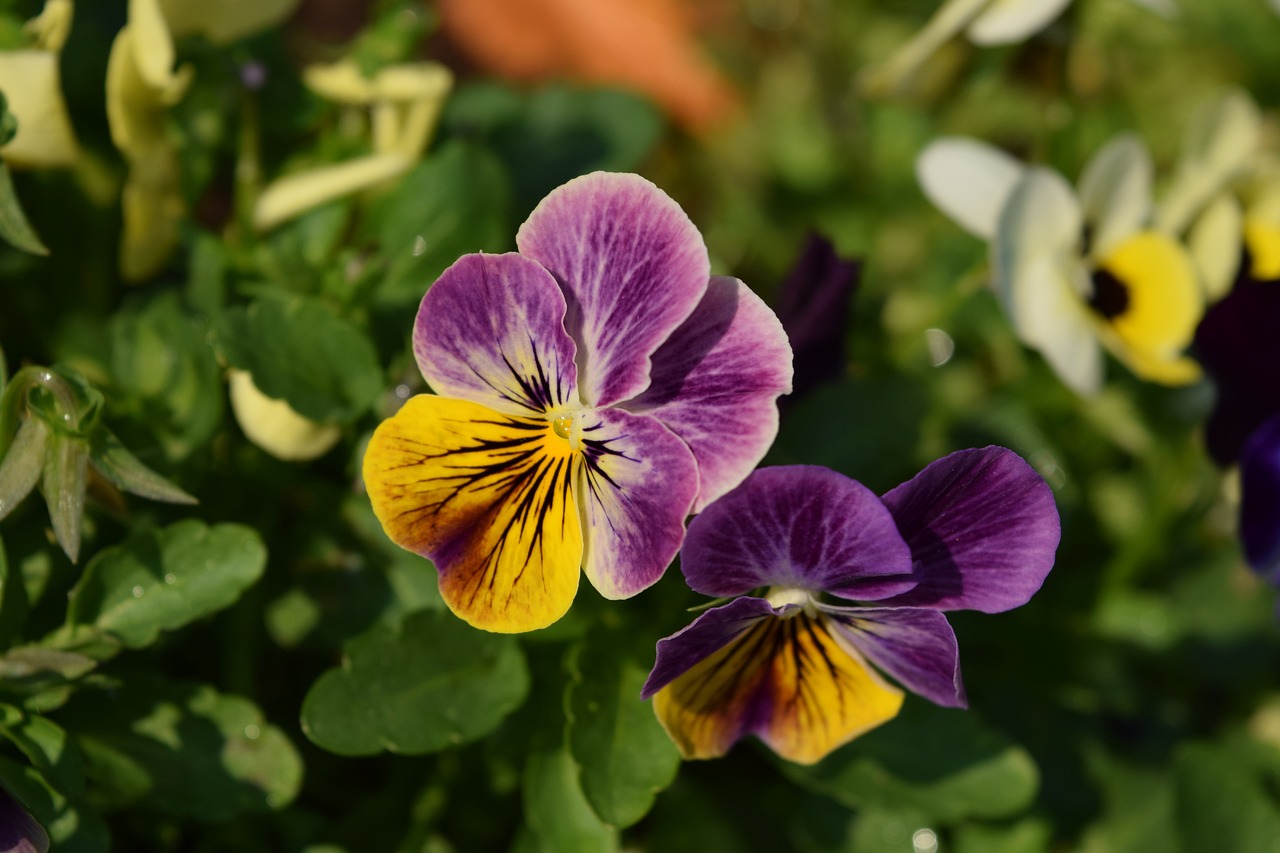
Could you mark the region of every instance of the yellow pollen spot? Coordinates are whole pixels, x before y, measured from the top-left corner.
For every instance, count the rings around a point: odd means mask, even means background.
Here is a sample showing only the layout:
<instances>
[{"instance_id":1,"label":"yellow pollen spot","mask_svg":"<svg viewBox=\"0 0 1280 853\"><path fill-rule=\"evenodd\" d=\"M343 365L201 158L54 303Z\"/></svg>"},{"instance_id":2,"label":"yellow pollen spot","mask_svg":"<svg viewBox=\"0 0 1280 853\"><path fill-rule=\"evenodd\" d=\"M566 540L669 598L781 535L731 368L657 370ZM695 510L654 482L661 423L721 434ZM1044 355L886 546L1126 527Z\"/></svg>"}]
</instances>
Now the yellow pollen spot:
<instances>
[{"instance_id":1,"label":"yellow pollen spot","mask_svg":"<svg viewBox=\"0 0 1280 853\"><path fill-rule=\"evenodd\" d=\"M551 422L554 433L561 438L566 440L570 440L574 419L572 415L561 415L553 418Z\"/></svg>"}]
</instances>

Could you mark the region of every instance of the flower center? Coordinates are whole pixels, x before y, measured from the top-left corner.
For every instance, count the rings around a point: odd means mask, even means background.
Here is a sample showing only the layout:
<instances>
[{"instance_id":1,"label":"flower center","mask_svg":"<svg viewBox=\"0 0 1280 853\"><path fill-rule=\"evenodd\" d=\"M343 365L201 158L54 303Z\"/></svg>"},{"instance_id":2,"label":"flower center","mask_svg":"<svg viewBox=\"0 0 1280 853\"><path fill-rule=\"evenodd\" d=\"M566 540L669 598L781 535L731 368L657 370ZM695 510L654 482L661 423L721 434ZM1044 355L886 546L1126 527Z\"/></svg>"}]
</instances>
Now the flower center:
<instances>
[{"instance_id":1,"label":"flower center","mask_svg":"<svg viewBox=\"0 0 1280 853\"><path fill-rule=\"evenodd\" d=\"M1093 293L1089 299L1089 305L1105 319L1110 320L1125 313L1130 303L1129 289L1116 275L1105 269L1099 268L1092 274Z\"/></svg>"},{"instance_id":2,"label":"flower center","mask_svg":"<svg viewBox=\"0 0 1280 853\"><path fill-rule=\"evenodd\" d=\"M816 611L816 603L811 593L807 590L801 588L783 587L770 587L765 596L765 600L774 608L780 608L787 605L799 605L800 609L794 610L786 614L782 618L789 618L803 614L813 615Z\"/></svg>"},{"instance_id":3,"label":"flower center","mask_svg":"<svg viewBox=\"0 0 1280 853\"><path fill-rule=\"evenodd\" d=\"M555 434L566 441L570 440L575 418L571 415L559 415L551 418L552 429Z\"/></svg>"}]
</instances>

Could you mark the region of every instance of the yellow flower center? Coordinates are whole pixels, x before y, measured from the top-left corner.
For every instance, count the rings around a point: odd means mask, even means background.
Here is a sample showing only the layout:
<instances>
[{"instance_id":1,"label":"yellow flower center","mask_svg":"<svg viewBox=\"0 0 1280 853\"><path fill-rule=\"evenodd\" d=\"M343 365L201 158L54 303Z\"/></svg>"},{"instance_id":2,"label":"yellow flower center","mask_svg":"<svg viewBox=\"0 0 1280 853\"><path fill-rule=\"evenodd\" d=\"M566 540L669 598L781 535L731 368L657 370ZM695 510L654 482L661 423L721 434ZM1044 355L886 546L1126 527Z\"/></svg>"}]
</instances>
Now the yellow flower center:
<instances>
[{"instance_id":1,"label":"yellow flower center","mask_svg":"<svg viewBox=\"0 0 1280 853\"><path fill-rule=\"evenodd\" d=\"M567 441L571 440L575 418L573 415L559 415L551 418L552 431L559 437Z\"/></svg>"}]
</instances>

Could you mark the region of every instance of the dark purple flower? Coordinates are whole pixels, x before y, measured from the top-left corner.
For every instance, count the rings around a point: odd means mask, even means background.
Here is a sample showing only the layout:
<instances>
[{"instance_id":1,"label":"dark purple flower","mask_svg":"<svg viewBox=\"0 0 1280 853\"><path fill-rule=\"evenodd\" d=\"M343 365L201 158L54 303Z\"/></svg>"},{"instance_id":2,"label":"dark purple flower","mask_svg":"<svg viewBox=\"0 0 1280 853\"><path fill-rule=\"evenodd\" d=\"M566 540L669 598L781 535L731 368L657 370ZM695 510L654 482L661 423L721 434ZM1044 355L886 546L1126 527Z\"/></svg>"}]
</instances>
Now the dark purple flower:
<instances>
[{"instance_id":1,"label":"dark purple flower","mask_svg":"<svg viewBox=\"0 0 1280 853\"><path fill-rule=\"evenodd\" d=\"M1241 537L1246 557L1253 568L1274 584L1280 585L1280 414L1276 414L1252 433L1245 445L1240 458L1242 487L1240 518Z\"/></svg>"},{"instance_id":2,"label":"dark purple flower","mask_svg":"<svg viewBox=\"0 0 1280 853\"><path fill-rule=\"evenodd\" d=\"M50 841L46 832L25 810L20 803L0 786L0 853L46 853L50 845Z\"/></svg>"},{"instance_id":3,"label":"dark purple flower","mask_svg":"<svg viewBox=\"0 0 1280 853\"><path fill-rule=\"evenodd\" d=\"M781 288L777 314L793 348L795 373L791 400L796 399L821 383L841 377L846 361L845 337L852 299L860 280L861 261L839 258L830 242L816 233L811 233L801 254Z\"/></svg>"},{"instance_id":4,"label":"dark purple flower","mask_svg":"<svg viewBox=\"0 0 1280 853\"><path fill-rule=\"evenodd\" d=\"M1002 447L959 451L931 464L913 479L879 498L859 482L819 466L762 468L692 521L682 551L682 568L692 589L712 597L742 596L707 611L683 630L657 643L657 659L641 695L654 698L656 714L686 758L722 756L741 737L754 733L786 759L814 763L838 746L897 715L903 693L885 682L868 662L910 690L942 706L966 707L954 633L941 611L969 608L993 614L1022 605L1040 587L1052 564L1061 531L1051 490L1024 460Z\"/></svg>"}]
</instances>

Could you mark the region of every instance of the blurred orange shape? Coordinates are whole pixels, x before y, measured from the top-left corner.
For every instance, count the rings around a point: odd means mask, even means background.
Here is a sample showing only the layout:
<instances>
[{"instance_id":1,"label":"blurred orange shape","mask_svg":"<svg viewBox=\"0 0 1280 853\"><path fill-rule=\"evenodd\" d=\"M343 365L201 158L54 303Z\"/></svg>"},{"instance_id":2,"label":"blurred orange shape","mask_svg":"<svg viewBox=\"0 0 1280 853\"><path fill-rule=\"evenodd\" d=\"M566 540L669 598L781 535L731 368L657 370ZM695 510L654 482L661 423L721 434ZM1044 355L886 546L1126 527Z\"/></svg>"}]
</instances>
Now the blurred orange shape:
<instances>
[{"instance_id":1,"label":"blurred orange shape","mask_svg":"<svg viewBox=\"0 0 1280 853\"><path fill-rule=\"evenodd\" d=\"M439 8L445 30L462 51L483 68L510 79L530 81L556 77L620 86L649 96L685 128L699 133L724 122L738 107L738 92L705 56L694 35L692 17L673 0L440 0Z\"/></svg>"}]
</instances>

